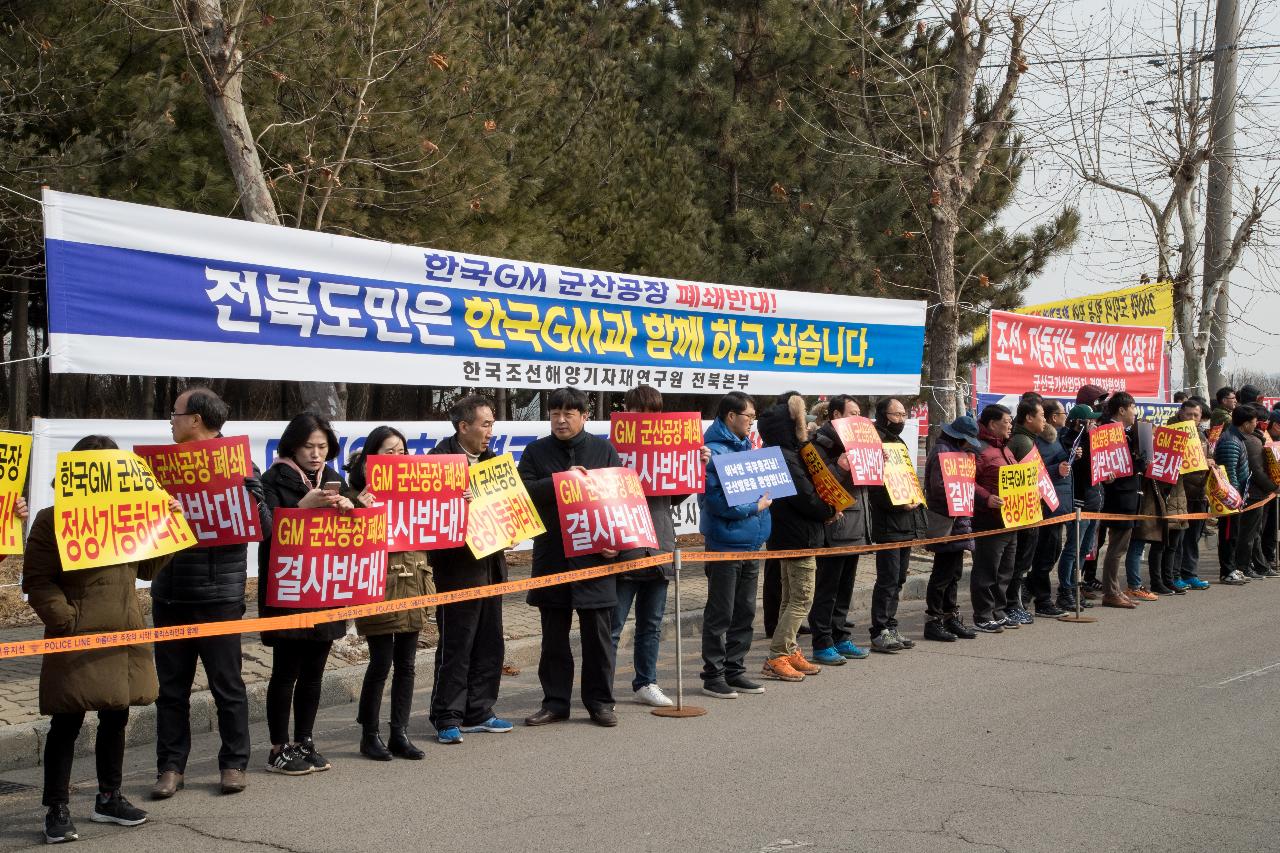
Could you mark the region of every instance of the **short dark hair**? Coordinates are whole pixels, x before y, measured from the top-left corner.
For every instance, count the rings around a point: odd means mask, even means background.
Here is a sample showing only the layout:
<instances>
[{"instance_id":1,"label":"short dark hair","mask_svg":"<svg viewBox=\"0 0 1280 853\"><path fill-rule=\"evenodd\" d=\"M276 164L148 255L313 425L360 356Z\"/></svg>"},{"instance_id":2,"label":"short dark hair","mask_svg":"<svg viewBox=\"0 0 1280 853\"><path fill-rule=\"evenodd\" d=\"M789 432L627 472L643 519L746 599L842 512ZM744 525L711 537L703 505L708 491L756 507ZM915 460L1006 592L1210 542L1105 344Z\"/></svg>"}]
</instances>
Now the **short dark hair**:
<instances>
[{"instance_id":1,"label":"short dark hair","mask_svg":"<svg viewBox=\"0 0 1280 853\"><path fill-rule=\"evenodd\" d=\"M1237 396L1240 403L1256 403L1259 399L1261 395L1261 391L1255 386L1251 384L1244 384L1237 391Z\"/></svg>"},{"instance_id":2,"label":"short dark hair","mask_svg":"<svg viewBox=\"0 0 1280 853\"><path fill-rule=\"evenodd\" d=\"M717 408L717 420L724 420L729 414L740 414L745 411L747 407L755 407L754 399L744 392L736 391L730 391L721 398Z\"/></svg>"},{"instance_id":3,"label":"short dark hair","mask_svg":"<svg viewBox=\"0 0 1280 853\"><path fill-rule=\"evenodd\" d=\"M855 398L849 395L841 394L835 396L830 399L827 405L827 420L832 420L843 416L843 412L849 402L856 402Z\"/></svg>"},{"instance_id":4,"label":"short dark hair","mask_svg":"<svg viewBox=\"0 0 1280 853\"><path fill-rule=\"evenodd\" d=\"M331 461L338 455L339 449L337 437L328 420L318 414L311 412L303 412L292 419L286 427L277 445L277 457L290 459L315 431L319 431L325 434L328 445L326 461Z\"/></svg>"},{"instance_id":5,"label":"short dark hair","mask_svg":"<svg viewBox=\"0 0 1280 853\"><path fill-rule=\"evenodd\" d=\"M1193 398L1187 398L1182 401L1178 411L1180 412L1187 412L1193 409L1198 409L1203 418L1206 409L1203 403Z\"/></svg>"},{"instance_id":6,"label":"short dark hair","mask_svg":"<svg viewBox=\"0 0 1280 853\"><path fill-rule=\"evenodd\" d=\"M1250 403L1252 404L1247 404L1255 413L1259 419L1265 421L1269 419L1270 415L1270 411L1263 405L1259 403Z\"/></svg>"},{"instance_id":7,"label":"short dark hair","mask_svg":"<svg viewBox=\"0 0 1280 853\"><path fill-rule=\"evenodd\" d=\"M1215 396L1215 401L1221 403L1227 396L1236 394L1234 389L1229 386L1224 386L1216 391Z\"/></svg>"},{"instance_id":8,"label":"short dark hair","mask_svg":"<svg viewBox=\"0 0 1280 853\"><path fill-rule=\"evenodd\" d=\"M587 393L577 388L565 387L552 391L548 397L547 411L560 410L564 411L575 410L585 415L590 412L590 403Z\"/></svg>"},{"instance_id":9,"label":"short dark hair","mask_svg":"<svg viewBox=\"0 0 1280 853\"><path fill-rule=\"evenodd\" d=\"M1189 395L1184 391L1180 391L1173 394L1173 402L1178 403L1185 402L1183 401L1187 400Z\"/></svg>"},{"instance_id":10,"label":"short dark hair","mask_svg":"<svg viewBox=\"0 0 1280 853\"><path fill-rule=\"evenodd\" d=\"M89 435L81 438L72 448L72 451L111 450L119 450L118 446L112 438L104 435Z\"/></svg>"},{"instance_id":11,"label":"short dark hair","mask_svg":"<svg viewBox=\"0 0 1280 853\"><path fill-rule=\"evenodd\" d=\"M449 409L448 417L455 430L459 428L460 423L465 422L470 424L475 421L479 409L488 408L493 412L493 403L484 395L472 394L459 400Z\"/></svg>"},{"instance_id":12,"label":"short dark hair","mask_svg":"<svg viewBox=\"0 0 1280 853\"><path fill-rule=\"evenodd\" d=\"M1011 414L1009 409L1003 405L993 403L984 407L979 416L979 425L986 426L993 422L1000 421L1006 416Z\"/></svg>"},{"instance_id":13,"label":"short dark hair","mask_svg":"<svg viewBox=\"0 0 1280 853\"><path fill-rule=\"evenodd\" d=\"M1245 405L1239 406L1233 410L1231 419L1233 426L1239 428L1249 421L1258 419L1258 413L1252 405Z\"/></svg>"},{"instance_id":14,"label":"short dark hair","mask_svg":"<svg viewBox=\"0 0 1280 853\"><path fill-rule=\"evenodd\" d=\"M890 404L896 400L901 403L896 397L887 397L878 400L875 406L875 415L877 419L883 420L887 415L887 411Z\"/></svg>"},{"instance_id":15,"label":"short dark hair","mask_svg":"<svg viewBox=\"0 0 1280 853\"><path fill-rule=\"evenodd\" d=\"M367 483L366 466L367 457L371 455L377 455L377 451L387 439L394 436L400 439L407 449L407 441L400 431L388 425L381 425L374 428L364 441L359 453L353 454L346 464L345 469L348 473L348 485L357 492L363 491Z\"/></svg>"},{"instance_id":16,"label":"short dark hair","mask_svg":"<svg viewBox=\"0 0 1280 853\"><path fill-rule=\"evenodd\" d=\"M1044 399L1042 395L1037 392L1031 391L1027 391L1022 394L1020 398L1020 403L1033 402L1037 402L1042 403Z\"/></svg>"},{"instance_id":17,"label":"short dark hair","mask_svg":"<svg viewBox=\"0 0 1280 853\"><path fill-rule=\"evenodd\" d=\"M204 426L214 432L219 432L228 419L230 412L228 405L210 389L203 387L187 388L183 393L188 395L186 406L186 414L199 415Z\"/></svg>"},{"instance_id":18,"label":"short dark hair","mask_svg":"<svg viewBox=\"0 0 1280 853\"><path fill-rule=\"evenodd\" d=\"M642 412L657 413L663 411L663 399L661 393L650 385L642 384L628 390L624 395L623 402L628 412Z\"/></svg>"},{"instance_id":19,"label":"short dark hair","mask_svg":"<svg viewBox=\"0 0 1280 853\"><path fill-rule=\"evenodd\" d=\"M1113 417L1118 413L1120 409L1135 405L1135 398L1127 392L1123 391L1119 391L1112 394L1106 401L1104 405L1104 413L1109 417Z\"/></svg>"},{"instance_id":20,"label":"short dark hair","mask_svg":"<svg viewBox=\"0 0 1280 853\"><path fill-rule=\"evenodd\" d=\"M1043 407L1046 418L1051 417L1061 412L1065 411L1064 407L1060 401L1052 398L1048 398L1043 401Z\"/></svg>"},{"instance_id":21,"label":"short dark hair","mask_svg":"<svg viewBox=\"0 0 1280 853\"><path fill-rule=\"evenodd\" d=\"M1015 418L1015 422L1019 424L1024 424L1027 418L1033 416L1037 410L1043 410L1043 403L1039 400L1024 399L1018 406Z\"/></svg>"},{"instance_id":22,"label":"short dark hair","mask_svg":"<svg viewBox=\"0 0 1280 853\"><path fill-rule=\"evenodd\" d=\"M1207 412L1211 409L1208 400L1199 395L1193 395L1188 398L1189 401L1193 401L1199 405L1203 412Z\"/></svg>"}]
</instances>

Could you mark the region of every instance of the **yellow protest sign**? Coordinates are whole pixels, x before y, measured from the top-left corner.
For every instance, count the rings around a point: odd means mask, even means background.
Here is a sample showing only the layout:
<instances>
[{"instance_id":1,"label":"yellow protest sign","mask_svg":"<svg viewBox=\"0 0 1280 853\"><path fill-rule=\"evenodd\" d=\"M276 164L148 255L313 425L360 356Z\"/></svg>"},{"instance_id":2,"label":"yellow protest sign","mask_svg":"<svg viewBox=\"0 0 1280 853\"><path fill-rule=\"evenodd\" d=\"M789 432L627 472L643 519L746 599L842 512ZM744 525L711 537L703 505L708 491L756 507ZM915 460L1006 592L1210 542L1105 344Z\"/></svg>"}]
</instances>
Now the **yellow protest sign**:
<instances>
[{"instance_id":1,"label":"yellow protest sign","mask_svg":"<svg viewBox=\"0 0 1280 853\"><path fill-rule=\"evenodd\" d=\"M1224 469L1214 463L1209 469L1211 475L1207 478L1206 495L1209 505L1210 514L1215 517L1220 517L1237 513L1243 508L1245 504L1243 496L1231 483Z\"/></svg>"},{"instance_id":2,"label":"yellow protest sign","mask_svg":"<svg viewBox=\"0 0 1280 853\"><path fill-rule=\"evenodd\" d=\"M473 466L469 470L471 497L469 507L465 541L475 557L479 559L544 533L545 529L538 512L517 472L512 454L504 454Z\"/></svg>"},{"instance_id":3,"label":"yellow protest sign","mask_svg":"<svg viewBox=\"0 0 1280 853\"><path fill-rule=\"evenodd\" d=\"M883 447L887 457L884 464L884 485L893 504L899 506L911 504L925 504L925 498L908 450L905 445L897 441L884 443Z\"/></svg>"},{"instance_id":4,"label":"yellow protest sign","mask_svg":"<svg viewBox=\"0 0 1280 853\"><path fill-rule=\"evenodd\" d=\"M1001 515L1006 528L1015 528L1039 522L1043 519L1039 487L1039 463L1027 463L1001 466L999 470L998 496L1003 500Z\"/></svg>"},{"instance_id":5,"label":"yellow protest sign","mask_svg":"<svg viewBox=\"0 0 1280 853\"><path fill-rule=\"evenodd\" d=\"M1198 430L1194 424L1188 421L1169 424L1168 428L1180 430L1188 435L1188 439L1186 443L1180 474L1206 471L1208 467L1203 447Z\"/></svg>"},{"instance_id":6,"label":"yellow protest sign","mask_svg":"<svg viewBox=\"0 0 1280 853\"><path fill-rule=\"evenodd\" d=\"M1011 309L1014 313L1103 324L1137 326L1159 326L1165 329L1165 341L1172 341L1173 317L1173 283L1165 281L1068 299ZM986 339L986 331L985 325L974 333L975 343Z\"/></svg>"},{"instance_id":7,"label":"yellow protest sign","mask_svg":"<svg viewBox=\"0 0 1280 853\"><path fill-rule=\"evenodd\" d=\"M812 443L807 443L801 449L800 453L819 496L837 511L841 511L854 505L855 498L847 492L827 467L820 453Z\"/></svg>"},{"instance_id":8,"label":"yellow protest sign","mask_svg":"<svg viewBox=\"0 0 1280 853\"><path fill-rule=\"evenodd\" d=\"M69 571L130 562L166 555L197 544L197 540L185 518L169 509L170 496L159 484L145 461L132 452L116 450L63 452L58 455L54 506L56 539L63 569Z\"/></svg>"},{"instance_id":9,"label":"yellow protest sign","mask_svg":"<svg viewBox=\"0 0 1280 853\"><path fill-rule=\"evenodd\" d=\"M15 514L16 503L24 488L32 444L32 436L16 433L0 432L0 555L22 554L23 550L22 528L24 523Z\"/></svg>"},{"instance_id":10,"label":"yellow protest sign","mask_svg":"<svg viewBox=\"0 0 1280 853\"><path fill-rule=\"evenodd\" d=\"M1268 471L1268 475L1274 483L1280 483L1280 443L1269 441L1265 443L1264 452L1264 457Z\"/></svg>"}]
</instances>

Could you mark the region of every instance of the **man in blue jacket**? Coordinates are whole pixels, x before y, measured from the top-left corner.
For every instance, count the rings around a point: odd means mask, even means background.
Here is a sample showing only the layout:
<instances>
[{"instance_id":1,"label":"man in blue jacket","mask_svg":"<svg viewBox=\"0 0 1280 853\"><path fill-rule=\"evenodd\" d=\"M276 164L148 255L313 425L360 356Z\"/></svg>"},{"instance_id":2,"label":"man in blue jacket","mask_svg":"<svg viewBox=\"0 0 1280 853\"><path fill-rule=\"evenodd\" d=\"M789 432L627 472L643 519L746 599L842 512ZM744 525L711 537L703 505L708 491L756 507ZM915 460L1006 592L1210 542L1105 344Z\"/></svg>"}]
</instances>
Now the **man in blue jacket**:
<instances>
[{"instance_id":1,"label":"man in blue jacket","mask_svg":"<svg viewBox=\"0 0 1280 853\"><path fill-rule=\"evenodd\" d=\"M746 678L744 661L752 641L760 562L752 558L709 562L705 564L708 581L703 627L702 650L704 662L702 693L715 698L734 699L741 693L764 693L763 685ZM769 508L771 501L766 493L756 503L733 506L728 504L713 462L707 462L705 493L698 496L700 511L700 528L707 552L757 552L768 539L771 526ZM751 397L741 392L729 392L720 401L716 419L705 433L704 441L713 456L750 450L749 432L756 417L755 404Z\"/></svg>"},{"instance_id":2,"label":"man in blue jacket","mask_svg":"<svg viewBox=\"0 0 1280 853\"><path fill-rule=\"evenodd\" d=\"M1219 547L1221 567L1220 582L1227 585L1241 585L1248 583L1254 543L1260 534L1262 518L1260 508L1219 519ZM1240 406L1231 411L1231 424L1223 431L1214 451L1215 462L1223 469L1232 486L1237 489L1242 497L1248 494L1251 476L1245 436L1254 433L1258 417L1251 406Z\"/></svg>"}]
</instances>

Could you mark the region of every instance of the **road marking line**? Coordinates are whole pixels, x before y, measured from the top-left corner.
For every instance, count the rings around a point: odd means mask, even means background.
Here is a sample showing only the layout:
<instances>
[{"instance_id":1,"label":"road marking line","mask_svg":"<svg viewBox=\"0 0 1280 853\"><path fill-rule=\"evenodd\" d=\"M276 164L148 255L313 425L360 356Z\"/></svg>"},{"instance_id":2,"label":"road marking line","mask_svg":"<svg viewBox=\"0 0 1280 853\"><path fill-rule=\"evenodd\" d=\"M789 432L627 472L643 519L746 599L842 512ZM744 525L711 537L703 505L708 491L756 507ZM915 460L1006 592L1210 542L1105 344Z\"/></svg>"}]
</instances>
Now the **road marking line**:
<instances>
[{"instance_id":1,"label":"road marking line","mask_svg":"<svg viewBox=\"0 0 1280 853\"><path fill-rule=\"evenodd\" d=\"M1237 681L1249 679L1266 673L1275 669L1280 668L1280 662L1276 662L1266 666L1232 677L1213 686L1217 688L1223 687Z\"/></svg>"}]
</instances>

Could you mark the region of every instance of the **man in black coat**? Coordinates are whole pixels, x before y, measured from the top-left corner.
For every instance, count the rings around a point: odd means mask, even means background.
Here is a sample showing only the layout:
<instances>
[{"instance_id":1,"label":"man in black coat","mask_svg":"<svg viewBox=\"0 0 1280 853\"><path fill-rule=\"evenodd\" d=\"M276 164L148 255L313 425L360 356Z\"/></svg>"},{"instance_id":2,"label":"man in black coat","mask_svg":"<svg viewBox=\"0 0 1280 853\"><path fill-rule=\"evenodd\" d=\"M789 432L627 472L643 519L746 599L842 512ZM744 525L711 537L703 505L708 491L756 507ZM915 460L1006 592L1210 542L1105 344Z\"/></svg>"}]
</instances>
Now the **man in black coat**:
<instances>
[{"instance_id":1,"label":"man in black coat","mask_svg":"<svg viewBox=\"0 0 1280 853\"><path fill-rule=\"evenodd\" d=\"M218 757L223 794L243 791L250 749L248 702L242 674L241 634L167 641L153 646L160 691L157 700L157 780L151 794L156 800L171 797L181 788L191 747L190 698L197 662L202 662L215 704L221 745ZM157 575L151 588L154 627L237 620L244 616L247 569L247 545L239 544L208 547L194 547L177 553L170 564ZM170 420L173 440L178 444L218 438L230 410L216 394L205 388L190 388L178 396ZM264 541L270 538L272 515L264 496L256 465L244 483L257 508Z\"/></svg>"},{"instance_id":2,"label":"man in black coat","mask_svg":"<svg viewBox=\"0 0 1280 853\"><path fill-rule=\"evenodd\" d=\"M530 726L545 725L569 718L574 662L570 640L573 612L578 612L582 649L581 697L594 723L603 726L617 726L612 688L615 665L615 653L611 636L612 615L617 603L615 576L531 590L527 602L541 610L542 640L539 677L545 694L541 709L524 721ZM586 393L574 388L561 388L549 394L548 405L552 434L527 445L517 468L547 531L534 539L532 576L537 577L601 565L618 557L616 550L572 558L565 557L552 474L573 469L586 470L621 466L621 459L608 441L585 432L590 407Z\"/></svg>"},{"instance_id":3,"label":"man in black coat","mask_svg":"<svg viewBox=\"0 0 1280 853\"><path fill-rule=\"evenodd\" d=\"M439 638L435 661L432 696L429 717L438 733L454 726L463 733L486 732L503 733L512 730L512 724L495 716L494 709L500 686L505 649L500 595L441 605L436 612ZM473 394L457 402L448 413L456 433L438 443L429 453L465 455L471 466L495 457L489 446L494 424L493 406L487 398ZM476 560L468 546L427 552L439 593L505 582L508 573L503 551Z\"/></svg>"}]
</instances>

